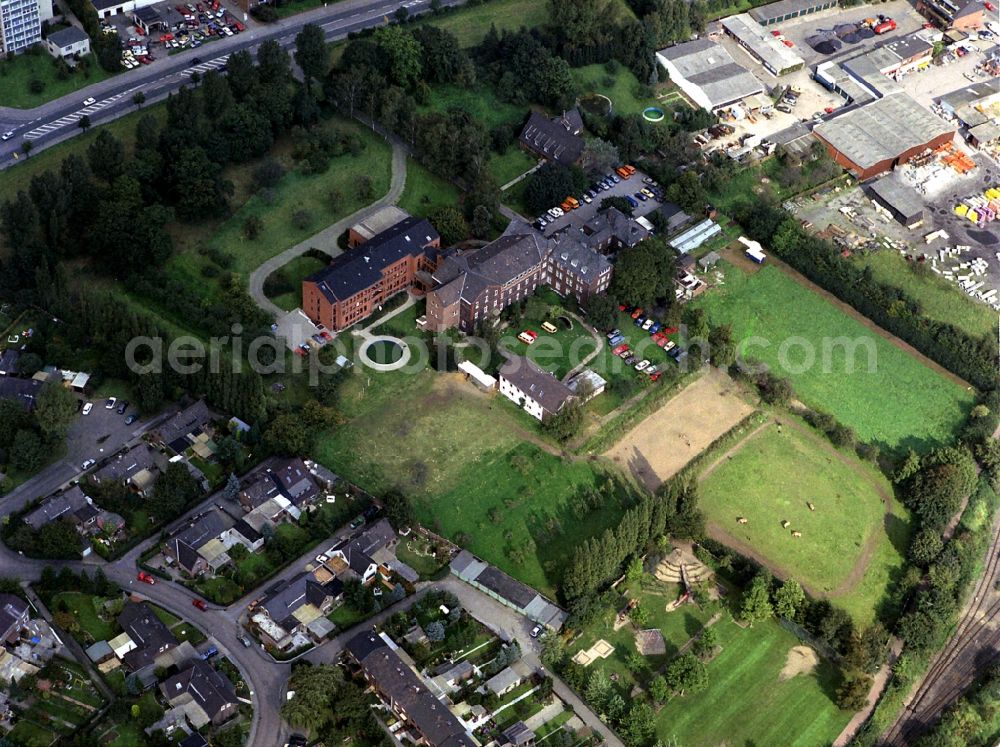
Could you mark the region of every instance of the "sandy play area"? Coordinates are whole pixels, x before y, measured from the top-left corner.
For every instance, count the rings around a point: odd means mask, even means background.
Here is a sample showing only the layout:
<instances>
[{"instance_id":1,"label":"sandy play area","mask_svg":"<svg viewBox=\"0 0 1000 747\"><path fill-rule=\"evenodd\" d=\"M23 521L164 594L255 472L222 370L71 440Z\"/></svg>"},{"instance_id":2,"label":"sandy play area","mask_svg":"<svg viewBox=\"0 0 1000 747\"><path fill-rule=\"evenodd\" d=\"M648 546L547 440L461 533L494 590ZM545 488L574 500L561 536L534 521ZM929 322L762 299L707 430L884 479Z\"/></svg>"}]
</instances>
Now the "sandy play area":
<instances>
[{"instance_id":1,"label":"sandy play area","mask_svg":"<svg viewBox=\"0 0 1000 747\"><path fill-rule=\"evenodd\" d=\"M653 490L676 473L715 440L753 412L753 407L741 399L736 386L727 375L710 368L698 380L691 384L640 423L604 454L620 466L631 471L648 489Z\"/></svg>"},{"instance_id":2,"label":"sandy play area","mask_svg":"<svg viewBox=\"0 0 1000 747\"><path fill-rule=\"evenodd\" d=\"M812 672L818 664L819 660L818 656L814 650L807 646L801 645L790 648L785 666L782 669L779 676L779 680L783 681L801 674L808 674Z\"/></svg>"}]
</instances>

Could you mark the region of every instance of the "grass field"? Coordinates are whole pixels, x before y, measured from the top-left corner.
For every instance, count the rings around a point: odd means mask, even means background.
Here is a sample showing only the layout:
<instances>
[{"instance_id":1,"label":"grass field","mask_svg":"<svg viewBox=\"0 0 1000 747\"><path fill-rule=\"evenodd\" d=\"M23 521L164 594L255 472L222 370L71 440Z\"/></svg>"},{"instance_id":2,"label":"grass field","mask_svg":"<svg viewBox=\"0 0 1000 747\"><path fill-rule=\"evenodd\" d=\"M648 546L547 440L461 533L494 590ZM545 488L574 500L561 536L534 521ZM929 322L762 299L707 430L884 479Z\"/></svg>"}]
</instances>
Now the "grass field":
<instances>
[{"instance_id":1,"label":"grass field","mask_svg":"<svg viewBox=\"0 0 1000 747\"><path fill-rule=\"evenodd\" d=\"M81 631L89 635L94 641L107 640L117 635L117 627L114 622L104 621L98 611L98 606L107 600L87 594L76 592L63 592L56 595L52 601L52 610L58 610L61 602L65 602L72 614L77 618Z\"/></svg>"},{"instance_id":2,"label":"grass field","mask_svg":"<svg viewBox=\"0 0 1000 747\"><path fill-rule=\"evenodd\" d=\"M580 514L579 491L604 486L608 479L588 462L566 462L527 442L532 424L529 418L504 399L482 396L458 376L442 376L426 370L418 374L373 375L368 372L353 375L342 387L341 410L348 421L321 435L316 458L342 476L376 494L397 486L412 497L420 521L453 539L464 533L463 541L473 551L527 583L552 593L571 548L584 538L601 532L621 511L616 489L604 491L609 498L602 510Z\"/></svg>"},{"instance_id":3,"label":"grass field","mask_svg":"<svg viewBox=\"0 0 1000 747\"><path fill-rule=\"evenodd\" d=\"M952 324L977 337L986 335L995 336L997 331L997 314L985 304L975 301L959 290L957 286L933 274L929 267L906 262L899 254L893 251L882 251L871 254L857 256L855 261L871 269L875 279L900 288L920 302L924 314L931 319Z\"/></svg>"},{"instance_id":4,"label":"grass field","mask_svg":"<svg viewBox=\"0 0 1000 747\"><path fill-rule=\"evenodd\" d=\"M63 80L59 79L54 59L44 50L39 54L29 53L11 56L0 62L0 106L19 108L32 108L108 78L112 75L102 69L93 55L86 57L86 72L74 72ZM31 80L38 80L44 85L40 93L33 93L30 89Z\"/></svg>"},{"instance_id":5,"label":"grass field","mask_svg":"<svg viewBox=\"0 0 1000 747\"><path fill-rule=\"evenodd\" d=\"M860 438L897 452L908 447L922 449L950 441L973 399L972 393L940 375L773 266L751 274L724 262L725 283L703 295L696 303L705 309L714 324L731 324L745 358L766 363L776 374L790 378L798 397L809 406L828 412L855 431ZM857 344L850 357L850 345Z\"/></svg>"},{"instance_id":6,"label":"grass field","mask_svg":"<svg viewBox=\"0 0 1000 747\"><path fill-rule=\"evenodd\" d=\"M715 747L720 744L739 745L782 745L786 747L813 747L829 744L849 721L851 713L838 710L832 699L839 677L834 666L821 659L815 671L783 680L779 676L790 650L800 642L772 620L743 630L726 616L715 625L722 651L708 664L708 688L699 694L672 699L657 715L658 737L666 743L672 738L686 747Z\"/></svg>"},{"instance_id":7,"label":"grass field","mask_svg":"<svg viewBox=\"0 0 1000 747\"><path fill-rule=\"evenodd\" d=\"M456 36L463 47L470 47L480 43L493 24L498 31L515 30L521 27L531 28L544 24L548 19L548 10L546 5L532 0L492 0L480 6L466 6L439 16L428 16L418 23L434 25L449 31Z\"/></svg>"},{"instance_id":8,"label":"grass field","mask_svg":"<svg viewBox=\"0 0 1000 747\"><path fill-rule=\"evenodd\" d=\"M645 108L657 103L655 98L640 98L641 84L632 72L624 66L619 64L613 73L609 73L604 64L594 64L572 69L573 78L581 94L598 93L606 96L612 100L613 113L625 115L639 113Z\"/></svg>"},{"instance_id":9,"label":"grass field","mask_svg":"<svg viewBox=\"0 0 1000 747\"><path fill-rule=\"evenodd\" d=\"M498 186L502 186L536 166L538 161L517 145L511 145L504 154L492 154L488 165L488 169Z\"/></svg>"},{"instance_id":10,"label":"grass field","mask_svg":"<svg viewBox=\"0 0 1000 747\"><path fill-rule=\"evenodd\" d=\"M528 113L527 107L519 106L503 101L492 91L482 84L467 88L456 85L438 85L433 88L427 106L417 108L419 112L435 111L445 113L456 108L470 114L489 130L501 125L508 125L512 127L525 119Z\"/></svg>"},{"instance_id":11,"label":"grass field","mask_svg":"<svg viewBox=\"0 0 1000 747\"><path fill-rule=\"evenodd\" d=\"M887 533L882 496L891 497L891 487L878 471L849 454L838 452L819 435L786 422L781 428L770 422L715 467L706 472L699 490L701 509L722 531L747 544L772 562L782 573L807 585L814 593L830 594L840 605L851 607L851 612L869 619L886 590L889 574L906 563ZM872 560L882 568L872 569L874 581L854 589L861 578L851 579L852 571L870 541L878 543L872 546ZM737 516L748 518L748 524L737 525ZM792 538L791 530L802 531L802 537ZM781 527L782 520L791 523L788 528ZM815 506L815 511L808 510L809 501ZM876 546L888 551L875 553Z\"/></svg>"},{"instance_id":12,"label":"grass field","mask_svg":"<svg viewBox=\"0 0 1000 747\"><path fill-rule=\"evenodd\" d=\"M426 217L443 207L450 206L459 207L461 193L455 185L439 177L411 157L407 162L407 173L404 191L398 203L399 207L413 215Z\"/></svg>"},{"instance_id":13,"label":"grass field","mask_svg":"<svg viewBox=\"0 0 1000 747\"><path fill-rule=\"evenodd\" d=\"M302 255L285 264L279 271L287 281L287 285L290 289L269 297L276 305L286 310L293 310L301 305L301 281L308 276L324 268L328 264L315 256Z\"/></svg>"}]
</instances>

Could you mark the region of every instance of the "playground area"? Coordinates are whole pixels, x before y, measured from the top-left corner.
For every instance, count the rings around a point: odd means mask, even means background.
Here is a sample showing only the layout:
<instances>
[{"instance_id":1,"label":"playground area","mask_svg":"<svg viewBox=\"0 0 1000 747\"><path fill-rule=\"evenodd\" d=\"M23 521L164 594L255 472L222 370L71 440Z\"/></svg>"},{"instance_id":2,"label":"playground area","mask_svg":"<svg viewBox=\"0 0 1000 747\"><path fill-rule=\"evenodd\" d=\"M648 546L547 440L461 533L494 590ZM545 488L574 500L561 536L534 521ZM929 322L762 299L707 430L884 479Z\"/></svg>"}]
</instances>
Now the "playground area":
<instances>
[{"instance_id":1,"label":"playground area","mask_svg":"<svg viewBox=\"0 0 1000 747\"><path fill-rule=\"evenodd\" d=\"M743 399L737 386L726 374L710 368L700 377L642 421L604 454L620 467L631 472L649 491L654 491L720 437L753 412L754 408Z\"/></svg>"}]
</instances>

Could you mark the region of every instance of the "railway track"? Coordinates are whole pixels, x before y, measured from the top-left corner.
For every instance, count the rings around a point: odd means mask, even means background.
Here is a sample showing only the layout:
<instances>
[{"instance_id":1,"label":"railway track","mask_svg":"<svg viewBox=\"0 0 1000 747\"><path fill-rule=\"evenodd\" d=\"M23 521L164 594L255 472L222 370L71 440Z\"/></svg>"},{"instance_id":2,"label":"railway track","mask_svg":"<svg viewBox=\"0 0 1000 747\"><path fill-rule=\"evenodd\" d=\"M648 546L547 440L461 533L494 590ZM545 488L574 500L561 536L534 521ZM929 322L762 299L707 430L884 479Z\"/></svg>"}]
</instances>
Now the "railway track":
<instances>
[{"instance_id":1,"label":"railway track","mask_svg":"<svg viewBox=\"0 0 1000 747\"><path fill-rule=\"evenodd\" d=\"M976 585L957 629L944 648L936 657L920 685L893 726L884 734L881 743L891 747L904 747L911 744L940 718L946 708L956 701L990 663L1000 657L1000 595L995 587L1000 578L1000 516L993 525L993 536L989 548L984 571Z\"/></svg>"}]
</instances>

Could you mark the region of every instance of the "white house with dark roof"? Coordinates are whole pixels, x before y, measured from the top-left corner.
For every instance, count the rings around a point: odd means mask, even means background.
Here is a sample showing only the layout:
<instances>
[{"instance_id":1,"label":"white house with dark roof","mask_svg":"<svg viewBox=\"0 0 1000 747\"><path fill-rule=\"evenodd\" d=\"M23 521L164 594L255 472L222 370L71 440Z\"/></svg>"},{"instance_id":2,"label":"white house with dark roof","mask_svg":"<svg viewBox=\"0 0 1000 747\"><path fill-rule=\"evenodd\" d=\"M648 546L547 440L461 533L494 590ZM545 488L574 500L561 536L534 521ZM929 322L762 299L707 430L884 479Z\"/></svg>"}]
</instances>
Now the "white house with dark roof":
<instances>
[{"instance_id":1,"label":"white house with dark roof","mask_svg":"<svg viewBox=\"0 0 1000 747\"><path fill-rule=\"evenodd\" d=\"M498 377L500 393L538 420L543 421L559 412L570 401L575 398L574 392L557 378L524 356L510 355L500 368Z\"/></svg>"},{"instance_id":2,"label":"white house with dark roof","mask_svg":"<svg viewBox=\"0 0 1000 747\"><path fill-rule=\"evenodd\" d=\"M52 32L45 38L45 44L49 54L56 58L65 58L90 54L90 38L83 30L75 26L69 27Z\"/></svg>"}]
</instances>

